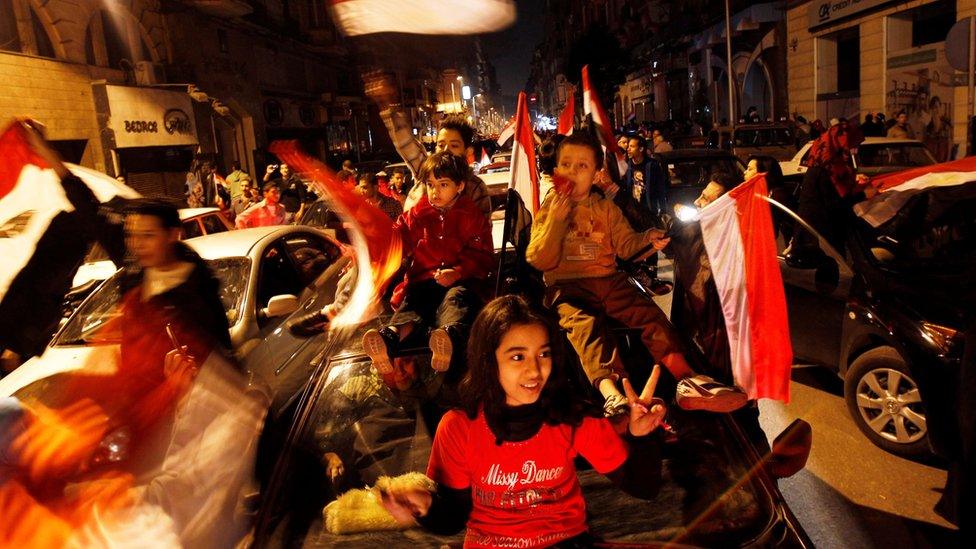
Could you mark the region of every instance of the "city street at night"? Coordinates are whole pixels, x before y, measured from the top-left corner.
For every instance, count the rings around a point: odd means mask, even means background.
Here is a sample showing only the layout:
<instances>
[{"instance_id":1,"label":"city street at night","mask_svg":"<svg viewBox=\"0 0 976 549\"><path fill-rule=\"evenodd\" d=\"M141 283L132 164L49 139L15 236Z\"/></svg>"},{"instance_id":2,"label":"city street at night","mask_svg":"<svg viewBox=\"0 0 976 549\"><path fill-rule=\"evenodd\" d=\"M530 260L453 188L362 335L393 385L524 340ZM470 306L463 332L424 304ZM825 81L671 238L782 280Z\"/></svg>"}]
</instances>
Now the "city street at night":
<instances>
[{"instance_id":1,"label":"city street at night","mask_svg":"<svg viewBox=\"0 0 976 549\"><path fill-rule=\"evenodd\" d=\"M976 40L975 0L0 0L0 549L141 547L154 549L673 547L945 549L976 546Z\"/></svg>"}]
</instances>

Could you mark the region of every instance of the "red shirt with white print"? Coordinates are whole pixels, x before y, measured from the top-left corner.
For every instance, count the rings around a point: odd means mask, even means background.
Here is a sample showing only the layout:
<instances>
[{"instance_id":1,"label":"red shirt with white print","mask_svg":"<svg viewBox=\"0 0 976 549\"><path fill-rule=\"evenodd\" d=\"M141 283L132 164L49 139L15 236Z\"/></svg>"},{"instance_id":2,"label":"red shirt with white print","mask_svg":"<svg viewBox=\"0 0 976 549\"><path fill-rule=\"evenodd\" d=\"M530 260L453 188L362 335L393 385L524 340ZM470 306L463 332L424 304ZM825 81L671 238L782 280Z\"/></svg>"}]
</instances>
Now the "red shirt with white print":
<instances>
[{"instance_id":1,"label":"red shirt with white print","mask_svg":"<svg viewBox=\"0 0 976 549\"><path fill-rule=\"evenodd\" d=\"M526 441L497 444L482 412L473 420L457 410L446 413L437 428L427 472L431 479L453 489L472 489L473 506L467 525L464 547L542 547L581 534L587 530L585 504L573 461L576 455L582 455L599 473L608 473L622 466L627 457L626 445L605 418L586 418L579 427L542 425L538 433Z\"/></svg>"}]
</instances>

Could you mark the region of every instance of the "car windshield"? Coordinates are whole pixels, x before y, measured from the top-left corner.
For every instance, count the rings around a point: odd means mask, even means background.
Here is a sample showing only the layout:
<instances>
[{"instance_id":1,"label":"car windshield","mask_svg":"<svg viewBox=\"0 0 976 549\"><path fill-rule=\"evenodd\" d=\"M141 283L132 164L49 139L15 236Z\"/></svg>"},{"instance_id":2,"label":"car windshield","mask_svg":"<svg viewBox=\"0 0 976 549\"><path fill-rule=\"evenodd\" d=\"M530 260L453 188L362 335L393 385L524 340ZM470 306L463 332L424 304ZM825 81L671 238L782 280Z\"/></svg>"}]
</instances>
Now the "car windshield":
<instances>
[{"instance_id":1,"label":"car windshield","mask_svg":"<svg viewBox=\"0 0 976 549\"><path fill-rule=\"evenodd\" d=\"M119 342L119 334L110 330L100 329L107 326L109 322L119 317L120 285L123 273L119 271L101 285L79 308L71 317L57 336L53 345L111 344ZM239 319L246 289L250 265L250 260L242 256L205 261L220 283L219 294L227 315L229 327L235 325Z\"/></svg>"},{"instance_id":2,"label":"car windshield","mask_svg":"<svg viewBox=\"0 0 976 549\"><path fill-rule=\"evenodd\" d=\"M787 146L792 146L795 142L791 131L787 128L753 128L751 129L737 129L735 132L735 146L746 147Z\"/></svg>"},{"instance_id":3,"label":"car windshield","mask_svg":"<svg viewBox=\"0 0 976 549\"><path fill-rule=\"evenodd\" d=\"M857 153L858 168L862 170L879 172L884 171L893 171L908 168L931 165L936 163L935 159L924 145L920 143L896 143L892 144L861 144Z\"/></svg>"},{"instance_id":4,"label":"car windshield","mask_svg":"<svg viewBox=\"0 0 976 549\"><path fill-rule=\"evenodd\" d=\"M309 418L301 427L295 460L285 469L277 511L265 510L278 519L289 516L289 528L275 528L273 545L317 547L399 547L409 543L418 546L459 546L464 534L441 536L419 529L344 535L335 535L323 530L322 509L341 492L374 485L380 476L393 476L412 471L425 471L440 413L429 399L441 382L429 367L430 353L420 352L395 358L393 375L381 379L368 360L358 355L334 359L324 373L311 414L294 416ZM665 449L664 485L654 500L638 500L619 490L610 480L587 467L579 467L578 475L588 509L588 522L594 534L608 541L653 544L680 536L684 542L706 546L717 544L735 546L761 537L774 516L770 492L750 472L741 436L733 435L735 428L728 419L717 415L689 414L675 411L674 421L681 421L679 441ZM326 469L341 462L343 473L332 483L327 480ZM308 486L325 486L311 495ZM294 522L306 517L300 527Z\"/></svg>"},{"instance_id":5,"label":"car windshield","mask_svg":"<svg viewBox=\"0 0 976 549\"><path fill-rule=\"evenodd\" d=\"M706 185L709 181L712 173L723 172L741 176L743 172L740 162L734 157L717 156L713 157L699 157L672 159L667 159L667 167L669 171L669 178L671 187L693 186L697 187Z\"/></svg>"},{"instance_id":6,"label":"car windshield","mask_svg":"<svg viewBox=\"0 0 976 549\"><path fill-rule=\"evenodd\" d=\"M976 264L976 217L972 216L976 208L976 183L936 189L914 195L891 220L875 229L863 224L863 229L867 235L873 257L888 268L908 272L935 272L959 274L970 273Z\"/></svg>"}]
</instances>

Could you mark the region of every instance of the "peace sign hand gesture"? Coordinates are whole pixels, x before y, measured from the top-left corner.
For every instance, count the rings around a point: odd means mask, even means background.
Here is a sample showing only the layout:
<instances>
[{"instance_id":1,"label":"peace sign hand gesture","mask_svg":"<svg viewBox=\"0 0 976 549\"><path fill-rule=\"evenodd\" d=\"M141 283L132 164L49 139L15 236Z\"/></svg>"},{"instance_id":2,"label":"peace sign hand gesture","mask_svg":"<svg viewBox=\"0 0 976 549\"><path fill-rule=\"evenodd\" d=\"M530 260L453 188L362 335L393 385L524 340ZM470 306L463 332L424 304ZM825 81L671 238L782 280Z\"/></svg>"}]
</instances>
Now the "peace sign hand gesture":
<instances>
[{"instance_id":1,"label":"peace sign hand gesture","mask_svg":"<svg viewBox=\"0 0 976 549\"><path fill-rule=\"evenodd\" d=\"M647 383L638 397L628 378L623 379L623 387L630 409L629 430L631 434L636 437L647 435L656 429L662 422L666 413L666 407L663 400L653 397L660 373L660 365L655 365Z\"/></svg>"}]
</instances>

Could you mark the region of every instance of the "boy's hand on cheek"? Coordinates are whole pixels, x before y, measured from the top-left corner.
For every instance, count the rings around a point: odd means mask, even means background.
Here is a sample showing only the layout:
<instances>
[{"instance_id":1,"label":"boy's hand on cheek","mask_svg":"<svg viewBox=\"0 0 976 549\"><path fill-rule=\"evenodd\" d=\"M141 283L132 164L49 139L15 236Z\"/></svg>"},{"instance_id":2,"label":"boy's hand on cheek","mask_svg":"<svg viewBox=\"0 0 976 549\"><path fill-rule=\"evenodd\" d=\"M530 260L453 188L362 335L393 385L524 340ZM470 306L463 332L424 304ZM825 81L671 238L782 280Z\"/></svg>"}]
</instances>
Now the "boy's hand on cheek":
<instances>
[{"instance_id":1,"label":"boy's hand on cheek","mask_svg":"<svg viewBox=\"0 0 976 549\"><path fill-rule=\"evenodd\" d=\"M555 220L564 221L568 218L572 210L572 201L568 195L561 195L555 198L550 209L550 214Z\"/></svg>"}]
</instances>

